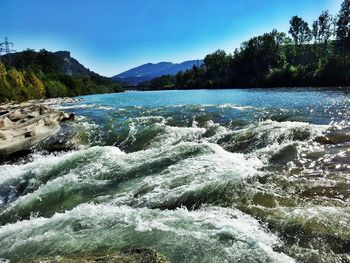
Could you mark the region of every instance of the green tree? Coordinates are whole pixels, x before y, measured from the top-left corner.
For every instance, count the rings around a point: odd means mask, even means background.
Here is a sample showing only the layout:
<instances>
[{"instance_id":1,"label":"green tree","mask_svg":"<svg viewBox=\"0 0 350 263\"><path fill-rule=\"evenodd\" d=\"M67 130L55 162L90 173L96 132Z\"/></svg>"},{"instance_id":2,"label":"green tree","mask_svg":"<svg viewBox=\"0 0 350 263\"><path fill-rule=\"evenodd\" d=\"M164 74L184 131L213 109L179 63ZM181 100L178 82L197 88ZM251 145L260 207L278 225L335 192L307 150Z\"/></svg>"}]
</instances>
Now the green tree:
<instances>
[{"instance_id":1,"label":"green tree","mask_svg":"<svg viewBox=\"0 0 350 263\"><path fill-rule=\"evenodd\" d=\"M24 87L27 91L27 98L25 99L35 99L44 98L45 94L45 88L43 82L32 72L24 72L24 76L25 80Z\"/></svg>"},{"instance_id":2,"label":"green tree","mask_svg":"<svg viewBox=\"0 0 350 263\"><path fill-rule=\"evenodd\" d=\"M207 74L209 78L214 79L222 78L226 76L227 68L229 63L229 59L225 51L221 50L218 50L213 53L206 56L204 60L204 64L206 68Z\"/></svg>"},{"instance_id":3,"label":"green tree","mask_svg":"<svg viewBox=\"0 0 350 263\"><path fill-rule=\"evenodd\" d=\"M317 20L313 22L312 27L311 33L314 41L314 44L316 44L320 42L319 35L319 21Z\"/></svg>"},{"instance_id":4,"label":"green tree","mask_svg":"<svg viewBox=\"0 0 350 263\"><path fill-rule=\"evenodd\" d=\"M45 80L44 83L46 91L46 96L50 98L60 97L64 97L69 95L68 90L66 86L61 82L57 80L47 79L49 80Z\"/></svg>"},{"instance_id":5,"label":"green tree","mask_svg":"<svg viewBox=\"0 0 350 263\"><path fill-rule=\"evenodd\" d=\"M333 34L333 28L332 30L333 23L333 19L331 15L330 15L328 11L323 11L321 15L320 15L318 19L318 23L317 23L319 28L318 30L318 34L319 42L320 42L325 45L327 45L330 41Z\"/></svg>"},{"instance_id":6,"label":"green tree","mask_svg":"<svg viewBox=\"0 0 350 263\"><path fill-rule=\"evenodd\" d=\"M310 27L309 29L308 23L301 18L297 16L294 16L290 21L290 27L289 32L291 35L294 41L295 45L302 45L309 42L310 41L312 37Z\"/></svg>"},{"instance_id":7,"label":"green tree","mask_svg":"<svg viewBox=\"0 0 350 263\"><path fill-rule=\"evenodd\" d=\"M336 32L337 36L337 40L338 40L340 45L344 47L349 47L350 32L350 0L344 0L341 5L341 8L338 15L337 27Z\"/></svg>"},{"instance_id":8,"label":"green tree","mask_svg":"<svg viewBox=\"0 0 350 263\"><path fill-rule=\"evenodd\" d=\"M236 51L232 62L231 71L231 82L237 85L247 86L256 86L263 82L268 72L274 68L282 66L285 62L284 52L281 52L281 47L286 40L285 34L273 30L271 33L267 33L260 36L251 38L250 40L242 44L240 51Z\"/></svg>"},{"instance_id":9,"label":"green tree","mask_svg":"<svg viewBox=\"0 0 350 263\"><path fill-rule=\"evenodd\" d=\"M20 63L20 65L16 67L19 68L23 70L29 70L36 71L40 69L38 66L37 55L37 53L33 50L28 48L22 52L22 54L19 58L17 63Z\"/></svg>"},{"instance_id":10,"label":"green tree","mask_svg":"<svg viewBox=\"0 0 350 263\"><path fill-rule=\"evenodd\" d=\"M312 28L312 33L314 40L314 48L316 59L319 61L325 61L331 51L330 49L330 45L334 31L334 20L332 16L330 15L328 11L323 11L316 21L314 21Z\"/></svg>"},{"instance_id":11,"label":"green tree","mask_svg":"<svg viewBox=\"0 0 350 263\"><path fill-rule=\"evenodd\" d=\"M61 59L51 52L48 51L44 49L43 49L39 51L38 56L38 64L40 65L40 69L45 73L53 73L62 72L63 65L63 61Z\"/></svg>"},{"instance_id":12,"label":"green tree","mask_svg":"<svg viewBox=\"0 0 350 263\"><path fill-rule=\"evenodd\" d=\"M4 64L0 62L0 101L3 101L14 100L15 94L14 89L10 87L10 85L7 79L7 70Z\"/></svg>"}]
</instances>

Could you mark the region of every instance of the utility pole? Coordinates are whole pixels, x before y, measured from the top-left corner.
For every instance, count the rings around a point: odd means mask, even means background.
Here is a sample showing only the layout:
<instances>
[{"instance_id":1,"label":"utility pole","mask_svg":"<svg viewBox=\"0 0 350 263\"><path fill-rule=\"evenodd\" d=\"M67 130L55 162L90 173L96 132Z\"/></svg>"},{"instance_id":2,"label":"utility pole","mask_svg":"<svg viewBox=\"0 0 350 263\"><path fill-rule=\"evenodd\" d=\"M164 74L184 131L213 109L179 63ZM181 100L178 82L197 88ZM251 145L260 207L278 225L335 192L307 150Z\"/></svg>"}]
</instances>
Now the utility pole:
<instances>
[{"instance_id":1,"label":"utility pole","mask_svg":"<svg viewBox=\"0 0 350 263\"><path fill-rule=\"evenodd\" d=\"M10 48L14 46L15 45L11 42L9 42L7 37L5 37L5 42L1 43L0 44L0 57L2 53L4 53L8 61L8 64L11 65L11 57L10 53L12 52L16 52L17 51Z\"/></svg>"}]
</instances>

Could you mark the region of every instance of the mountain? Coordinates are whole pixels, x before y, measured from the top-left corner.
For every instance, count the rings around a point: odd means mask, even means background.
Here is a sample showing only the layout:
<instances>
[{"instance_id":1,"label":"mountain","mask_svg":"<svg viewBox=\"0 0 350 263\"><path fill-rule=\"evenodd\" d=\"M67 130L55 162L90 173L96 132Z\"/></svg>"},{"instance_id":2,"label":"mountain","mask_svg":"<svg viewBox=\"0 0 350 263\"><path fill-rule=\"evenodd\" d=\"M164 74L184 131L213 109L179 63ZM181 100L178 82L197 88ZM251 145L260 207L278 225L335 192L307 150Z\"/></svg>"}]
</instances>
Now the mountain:
<instances>
[{"instance_id":1,"label":"mountain","mask_svg":"<svg viewBox=\"0 0 350 263\"><path fill-rule=\"evenodd\" d=\"M142 82L151 80L157 77L164 75L175 75L181 71L185 71L192 68L194 65L199 66L203 64L203 60L193 60L189 61L186 61L178 64L169 62L161 62L156 64L150 63L139 66L112 77L112 80L116 81L123 82L129 85L137 85Z\"/></svg>"},{"instance_id":2,"label":"mountain","mask_svg":"<svg viewBox=\"0 0 350 263\"><path fill-rule=\"evenodd\" d=\"M85 67L78 61L72 57L69 51L50 52L43 49L38 52L29 49L24 51L1 56L0 58L6 65L13 66L19 69L26 69L35 67L40 69L44 71L49 71L57 73L61 73L66 74L72 76L90 76L98 77L98 74Z\"/></svg>"},{"instance_id":3,"label":"mountain","mask_svg":"<svg viewBox=\"0 0 350 263\"><path fill-rule=\"evenodd\" d=\"M92 71L84 66L77 60L72 57L71 56L69 51L59 51L54 53L57 57L61 58L63 62L63 70L69 75L77 75L84 76L82 75L95 76L100 75Z\"/></svg>"}]
</instances>

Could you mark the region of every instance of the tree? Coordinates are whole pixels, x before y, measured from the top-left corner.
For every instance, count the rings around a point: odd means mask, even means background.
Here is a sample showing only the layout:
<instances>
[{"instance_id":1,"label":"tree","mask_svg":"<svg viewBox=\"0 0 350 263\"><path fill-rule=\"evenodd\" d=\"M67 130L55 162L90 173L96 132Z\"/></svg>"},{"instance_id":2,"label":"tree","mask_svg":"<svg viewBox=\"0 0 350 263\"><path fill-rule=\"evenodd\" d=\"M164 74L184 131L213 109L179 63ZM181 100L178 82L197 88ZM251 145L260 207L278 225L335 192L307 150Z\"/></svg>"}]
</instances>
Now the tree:
<instances>
[{"instance_id":1,"label":"tree","mask_svg":"<svg viewBox=\"0 0 350 263\"><path fill-rule=\"evenodd\" d=\"M40 65L41 69L44 73L51 73L62 72L63 65L63 61L57 56L55 54L44 49L43 49L39 51L38 56L38 64Z\"/></svg>"},{"instance_id":2,"label":"tree","mask_svg":"<svg viewBox=\"0 0 350 263\"><path fill-rule=\"evenodd\" d=\"M311 33L314 41L314 45L315 44L319 43L319 21L317 20L313 22L312 27Z\"/></svg>"},{"instance_id":3,"label":"tree","mask_svg":"<svg viewBox=\"0 0 350 263\"><path fill-rule=\"evenodd\" d=\"M37 61L37 52L36 54L35 50L31 49L27 48L29 49L24 50L18 60L20 60L17 62L21 64L17 66L16 67L22 70L37 70L39 69Z\"/></svg>"},{"instance_id":4,"label":"tree","mask_svg":"<svg viewBox=\"0 0 350 263\"><path fill-rule=\"evenodd\" d=\"M175 81L175 77L170 75L164 75L160 77L154 79L149 82L149 86L154 89L159 89L172 88L174 85Z\"/></svg>"},{"instance_id":5,"label":"tree","mask_svg":"<svg viewBox=\"0 0 350 263\"><path fill-rule=\"evenodd\" d=\"M327 45L329 42L331 38L333 33L332 26L333 25L332 20L333 20L331 15L330 15L328 11L323 11L321 15L320 15L318 19L318 23L317 23L319 28L318 30L319 42L324 43L322 44Z\"/></svg>"},{"instance_id":6,"label":"tree","mask_svg":"<svg viewBox=\"0 0 350 263\"><path fill-rule=\"evenodd\" d=\"M274 68L283 66L285 59L283 52L281 52L281 47L287 40L285 34L281 33L274 29L272 32L264 34L260 36L252 38L242 44L240 51L236 51L231 66L231 81L234 85L251 86L256 86L263 82L268 72Z\"/></svg>"},{"instance_id":7,"label":"tree","mask_svg":"<svg viewBox=\"0 0 350 263\"><path fill-rule=\"evenodd\" d=\"M340 46L343 50L348 50L350 47L350 0L344 0L342 4L338 15L337 28L337 39Z\"/></svg>"},{"instance_id":8,"label":"tree","mask_svg":"<svg viewBox=\"0 0 350 263\"><path fill-rule=\"evenodd\" d=\"M310 41L312 37L311 32L311 30L309 28L308 23L301 18L297 16L294 16L290 21L290 27L289 32L291 35L294 41L295 45L302 45Z\"/></svg>"},{"instance_id":9,"label":"tree","mask_svg":"<svg viewBox=\"0 0 350 263\"><path fill-rule=\"evenodd\" d=\"M324 59L328 56L329 52L329 45L332 39L332 37L334 33L334 20L332 16L330 15L328 11L323 11L316 21L315 20L312 26L312 33L311 31L314 41L314 47L315 55L319 58L318 61L324 61Z\"/></svg>"},{"instance_id":10,"label":"tree","mask_svg":"<svg viewBox=\"0 0 350 263\"><path fill-rule=\"evenodd\" d=\"M206 68L208 77L214 80L218 78L224 78L226 75L227 69L229 62L229 58L225 51L221 50L218 50L213 53L206 56L204 60L204 64Z\"/></svg>"},{"instance_id":11,"label":"tree","mask_svg":"<svg viewBox=\"0 0 350 263\"><path fill-rule=\"evenodd\" d=\"M338 15L337 27L336 32L337 36L337 40L338 40L340 45L344 47L349 46L350 34L350 0L344 0L341 6L341 8Z\"/></svg>"},{"instance_id":12,"label":"tree","mask_svg":"<svg viewBox=\"0 0 350 263\"><path fill-rule=\"evenodd\" d=\"M24 82L25 86L28 89L27 96L28 99L34 99L43 98L45 95L45 88L43 82L32 72L26 72L24 73L25 83Z\"/></svg>"}]
</instances>

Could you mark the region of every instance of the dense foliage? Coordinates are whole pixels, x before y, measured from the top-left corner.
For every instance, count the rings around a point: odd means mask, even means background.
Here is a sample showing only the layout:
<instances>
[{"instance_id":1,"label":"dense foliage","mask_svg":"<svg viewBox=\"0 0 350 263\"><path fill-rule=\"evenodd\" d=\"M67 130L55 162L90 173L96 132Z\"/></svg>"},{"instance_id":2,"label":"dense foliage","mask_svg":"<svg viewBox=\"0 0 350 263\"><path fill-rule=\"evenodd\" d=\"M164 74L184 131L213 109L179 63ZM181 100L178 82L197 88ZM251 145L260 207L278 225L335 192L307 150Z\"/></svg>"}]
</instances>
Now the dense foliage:
<instances>
[{"instance_id":1,"label":"dense foliage","mask_svg":"<svg viewBox=\"0 0 350 263\"><path fill-rule=\"evenodd\" d=\"M165 76L153 80L147 84L151 89L164 87L185 88L214 88L237 87L314 86L344 86L350 84L350 0L344 0L338 15L334 16L330 15L328 11L323 12L310 27L308 23L298 16L291 17L290 24L289 36L285 33L276 30L250 39L242 44L240 48L235 50L233 54L228 54L224 51L220 50L206 56L204 60L204 65L185 72L179 72L175 77Z\"/></svg>"},{"instance_id":2,"label":"dense foliage","mask_svg":"<svg viewBox=\"0 0 350 263\"><path fill-rule=\"evenodd\" d=\"M0 62L0 101L12 100L16 100L21 101L31 99L41 98L45 96L45 88L43 82L32 72L22 72L15 69L14 68L8 69Z\"/></svg>"},{"instance_id":3,"label":"dense foliage","mask_svg":"<svg viewBox=\"0 0 350 263\"><path fill-rule=\"evenodd\" d=\"M109 78L103 77L87 70L88 74L67 74L64 68L64 60L54 53L42 50L39 53L29 49L22 52L14 54L10 56L4 56L0 62L0 101L23 101L31 99L36 99L48 97L52 97L75 96L91 94L103 93L122 92L121 85L113 82Z\"/></svg>"}]
</instances>

